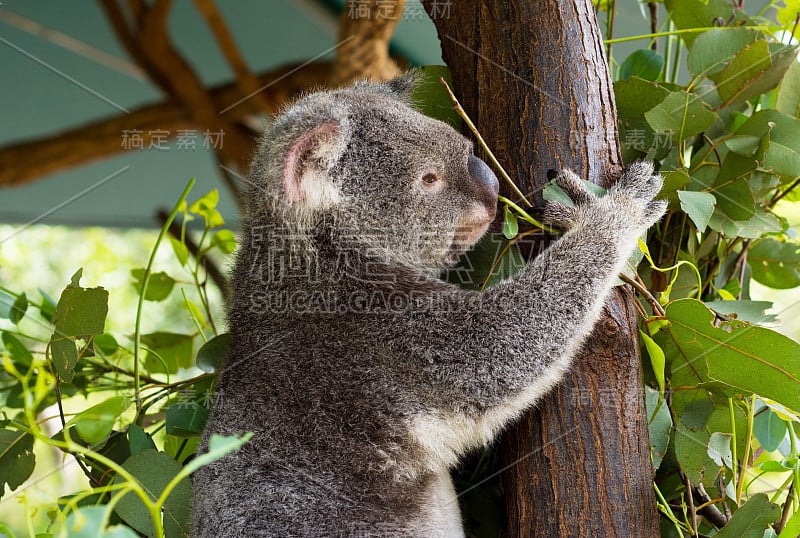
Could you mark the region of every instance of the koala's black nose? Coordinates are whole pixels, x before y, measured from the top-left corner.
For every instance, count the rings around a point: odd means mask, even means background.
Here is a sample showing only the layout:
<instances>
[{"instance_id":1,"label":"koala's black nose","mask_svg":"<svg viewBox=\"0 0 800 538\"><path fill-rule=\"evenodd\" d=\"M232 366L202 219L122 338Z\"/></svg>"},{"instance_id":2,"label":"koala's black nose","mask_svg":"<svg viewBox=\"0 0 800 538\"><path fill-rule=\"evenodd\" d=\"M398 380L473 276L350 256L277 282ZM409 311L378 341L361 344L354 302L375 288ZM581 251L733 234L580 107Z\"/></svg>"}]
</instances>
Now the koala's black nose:
<instances>
[{"instance_id":1,"label":"koala's black nose","mask_svg":"<svg viewBox=\"0 0 800 538\"><path fill-rule=\"evenodd\" d=\"M470 155L468 159L468 171L471 177L482 186L490 191L495 198L497 197L499 190L499 182L497 178L486 163L473 155Z\"/></svg>"}]
</instances>

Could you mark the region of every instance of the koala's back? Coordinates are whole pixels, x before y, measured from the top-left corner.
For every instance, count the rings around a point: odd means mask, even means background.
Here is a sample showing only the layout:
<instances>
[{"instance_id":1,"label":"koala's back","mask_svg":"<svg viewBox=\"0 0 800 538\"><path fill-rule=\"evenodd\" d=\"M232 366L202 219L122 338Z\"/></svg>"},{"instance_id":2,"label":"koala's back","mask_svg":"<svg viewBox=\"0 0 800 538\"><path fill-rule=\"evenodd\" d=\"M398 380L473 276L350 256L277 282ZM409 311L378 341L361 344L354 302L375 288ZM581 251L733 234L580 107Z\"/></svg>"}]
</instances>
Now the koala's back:
<instances>
[{"instance_id":1,"label":"koala's back","mask_svg":"<svg viewBox=\"0 0 800 538\"><path fill-rule=\"evenodd\" d=\"M338 319L276 320L274 324L264 325L264 318L238 320L237 326L251 329L233 333L233 348L217 386L216 408L212 412L200 450L205 450L209 435L254 432L253 438L242 449L196 472L194 486L204 490L194 508L197 536L460 536L460 517L449 477L439 477L420 467L414 439L410 438L405 424L423 404L417 395L392 380L396 370L388 366L399 361L388 349L358 329L358 319ZM444 499L437 507L434 499Z\"/></svg>"}]
</instances>

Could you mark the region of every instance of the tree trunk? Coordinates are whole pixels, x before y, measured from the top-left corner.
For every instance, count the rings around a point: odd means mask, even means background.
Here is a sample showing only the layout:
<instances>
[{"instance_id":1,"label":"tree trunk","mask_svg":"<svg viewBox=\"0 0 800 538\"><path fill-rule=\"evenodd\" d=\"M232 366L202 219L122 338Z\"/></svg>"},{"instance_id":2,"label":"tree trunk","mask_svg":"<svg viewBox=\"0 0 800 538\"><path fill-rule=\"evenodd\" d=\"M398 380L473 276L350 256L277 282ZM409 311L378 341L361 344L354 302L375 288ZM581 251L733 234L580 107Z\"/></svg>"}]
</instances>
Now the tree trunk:
<instances>
[{"instance_id":1,"label":"tree trunk","mask_svg":"<svg viewBox=\"0 0 800 538\"><path fill-rule=\"evenodd\" d=\"M541 203L538 193L552 172L567 167L597 183L606 184L621 173L614 96L594 11L589 0L565 0L454 2L445 3L426 0L426 5L439 33L445 61L451 70L457 95L497 156L523 191ZM503 435L502 445L509 536L628 536L645 537L658 536L658 516L653 492L647 421L642 389L635 310L630 295L617 288L605 312L564 382Z\"/></svg>"}]
</instances>

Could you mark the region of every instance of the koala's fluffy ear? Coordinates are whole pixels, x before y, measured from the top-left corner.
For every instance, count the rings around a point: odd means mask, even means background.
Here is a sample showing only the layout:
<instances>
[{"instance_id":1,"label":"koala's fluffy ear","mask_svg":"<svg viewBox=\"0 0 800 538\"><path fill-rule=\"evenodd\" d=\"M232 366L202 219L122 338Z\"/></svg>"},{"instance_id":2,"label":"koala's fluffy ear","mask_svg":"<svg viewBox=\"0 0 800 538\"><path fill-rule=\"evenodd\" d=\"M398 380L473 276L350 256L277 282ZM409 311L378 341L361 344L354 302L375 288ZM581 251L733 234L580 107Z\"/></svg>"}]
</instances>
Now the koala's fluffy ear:
<instances>
[{"instance_id":1,"label":"koala's fluffy ear","mask_svg":"<svg viewBox=\"0 0 800 538\"><path fill-rule=\"evenodd\" d=\"M364 81L358 82L352 86L352 90L383 95L393 98L407 104L411 103L411 96L418 77L415 70L410 70L395 78L384 82L374 82Z\"/></svg>"},{"instance_id":2,"label":"koala's fluffy ear","mask_svg":"<svg viewBox=\"0 0 800 538\"><path fill-rule=\"evenodd\" d=\"M290 204L309 210L323 209L334 205L340 201L340 188L330 176L330 171L340 157L346 146L346 142L343 132L345 127L335 120L326 120L302 132L293 140L287 152L282 171L282 184L286 201Z\"/></svg>"},{"instance_id":3,"label":"koala's fluffy ear","mask_svg":"<svg viewBox=\"0 0 800 538\"><path fill-rule=\"evenodd\" d=\"M418 81L418 77L415 70L409 70L403 74L385 83L395 97L405 102L409 102L415 85Z\"/></svg>"}]
</instances>

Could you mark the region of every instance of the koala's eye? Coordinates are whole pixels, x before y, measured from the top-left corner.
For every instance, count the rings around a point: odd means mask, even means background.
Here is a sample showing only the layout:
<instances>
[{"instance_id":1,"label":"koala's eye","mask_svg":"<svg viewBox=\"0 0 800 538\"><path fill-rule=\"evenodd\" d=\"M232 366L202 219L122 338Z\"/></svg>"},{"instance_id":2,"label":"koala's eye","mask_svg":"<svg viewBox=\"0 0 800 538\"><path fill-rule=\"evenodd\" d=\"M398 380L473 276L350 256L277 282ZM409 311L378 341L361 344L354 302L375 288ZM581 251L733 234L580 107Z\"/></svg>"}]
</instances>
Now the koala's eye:
<instances>
[{"instance_id":1,"label":"koala's eye","mask_svg":"<svg viewBox=\"0 0 800 538\"><path fill-rule=\"evenodd\" d=\"M437 173L433 172L426 172L422 177L420 181L421 186L425 191L432 192L437 192L443 188L443 180Z\"/></svg>"}]
</instances>

